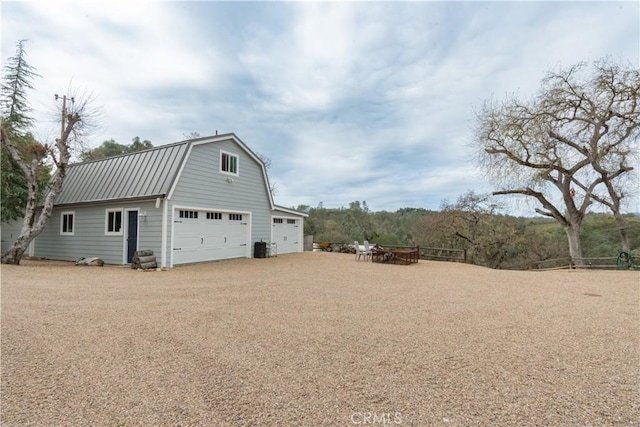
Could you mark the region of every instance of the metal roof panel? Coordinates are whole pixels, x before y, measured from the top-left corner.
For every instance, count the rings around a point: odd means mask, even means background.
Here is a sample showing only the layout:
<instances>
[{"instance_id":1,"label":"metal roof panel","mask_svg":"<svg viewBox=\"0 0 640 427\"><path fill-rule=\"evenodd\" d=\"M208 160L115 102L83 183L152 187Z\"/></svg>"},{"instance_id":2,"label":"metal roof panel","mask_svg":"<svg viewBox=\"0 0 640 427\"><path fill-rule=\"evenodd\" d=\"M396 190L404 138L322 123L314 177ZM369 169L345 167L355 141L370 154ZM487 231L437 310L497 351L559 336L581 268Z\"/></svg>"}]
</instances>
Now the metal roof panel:
<instances>
[{"instance_id":1,"label":"metal roof panel","mask_svg":"<svg viewBox=\"0 0 640 427\"><path fill-rule=\"evenodd\" d=\"M149 150L81 163L69 165L61 193L57 197L56 204L67 204L135 198L167 194L173 181L186 154L189 142L185 141L179 143L157 147Z\"/></svg>"}]
</instances>

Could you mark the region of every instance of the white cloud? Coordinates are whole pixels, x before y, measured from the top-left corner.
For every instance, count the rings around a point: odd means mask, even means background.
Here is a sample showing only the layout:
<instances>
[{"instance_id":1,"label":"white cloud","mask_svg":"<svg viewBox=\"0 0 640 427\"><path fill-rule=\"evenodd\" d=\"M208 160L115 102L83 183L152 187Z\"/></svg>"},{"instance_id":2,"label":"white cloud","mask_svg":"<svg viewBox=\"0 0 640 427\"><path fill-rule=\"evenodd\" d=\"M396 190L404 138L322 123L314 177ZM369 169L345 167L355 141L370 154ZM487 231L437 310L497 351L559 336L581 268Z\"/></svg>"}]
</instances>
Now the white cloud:
<instances>
[{"instance_id":1,"label":"white cloud","mask_svg":"<svg viewBox=\"0 0 640 427\"><path fill-rule=\"evenodd\" d=\"M158 144L181 140L184 133L236 132L251 148L273 159L269 177L279 186L278 202L286 206L324 202L326 206L346 205L352 200L366 200L373 209L392 209L409 206L437 209L443 199L453 201L466 190L491 191L468 157L475 111L486 99L516 92L525 98L536 92L543 74L553 67L606 56L639 62L639 7L637 3L483 2L257 2L108 2L4 3L2 13L2 57L11 56L17 39L28 38L29 59L44 78L37 81L32 107L48 114L54 93L61 93L70 83L94 93L103 109L103 128L90 143L97 145L110 137L127 144L135 135ZM38 113L41 133L56 134L50 115Z\"/></svg>"},{"instance_id":2,"label":"white cloud","mask_svg":"<svg viewBox=\"0 0 640 427\"><path fill-rule=\"evenodd\" d=\"M374 29L380 25L374 22L364 22L357 16L364 11L356 5L341 3L300 3L296 5L294 17L288 31L271 33L267 27L255 29L238 58L254 80L262 95L260 109L265 112L290 113L305 111L326 111L334 106L349 92L354 70L368 46L381 35Z\"/></svg>"}]
</instances>

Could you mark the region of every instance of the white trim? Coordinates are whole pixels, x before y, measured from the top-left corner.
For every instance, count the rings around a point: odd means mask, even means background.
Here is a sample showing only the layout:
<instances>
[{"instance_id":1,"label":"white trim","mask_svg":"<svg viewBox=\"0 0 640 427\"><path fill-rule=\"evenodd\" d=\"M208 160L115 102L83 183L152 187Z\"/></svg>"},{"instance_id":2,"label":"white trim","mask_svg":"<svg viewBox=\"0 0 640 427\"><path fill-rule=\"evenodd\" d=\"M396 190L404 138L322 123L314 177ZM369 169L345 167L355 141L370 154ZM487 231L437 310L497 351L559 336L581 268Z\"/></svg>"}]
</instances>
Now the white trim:
<instances>
[{"instance_id":1,"label":"white trim","mask_svg":"<svg viewBox=\"0 0 640 427\"><path fill-rule=\"evenodd\" d=\"M123 208L105 208L105 229L104 234L107 236L119 236L123 234L124 217ZM115 213L119 212L121 213L120 224L120 231L108 231L109 223L109 213L114 212L114 220L115 218Z\"/></svg>"},{"instance_id":2,"label":"white trim","mask_svg":"<svg viewBox=\"0 0 640 427\"><path fill-rule=\"evenodd\" d=\"M208 207L196 206L180 205L176 205L173 205L174 212L176 209L183 210L206 211L218 212L225 213L235 213L246 214L251 215L252 211L246 211L234 209L223 209Z\"/></svg>"},{"instance_id":3,"label":"white trim","mask_svg":"<svg viewBox=\"0 0 640 427\"><path fill-rule=\"evenodd\" d=\"M177 185L180 180L182 174L185 167L188 162L192 149L194 144L189 142L187 151L184 156L181 164L176 176L168 193L167 199L171 199Z\"/></svg>"},{"instance_id":4,"label":"white trim","mask_svg":"<svg viewBox=\"0 0 640 427\"><path fill-rule=\"evenodd\" d=\"M304 234L304 218L300 216L301 217L296 217L280 215L271 215L271 222L270 226L271 230L270 237L270 241L273 241L274 237L273 235L275 222L273 220L277 218L285 220L289 220L289 219L298 221L298 249L297 247L298 252L302 252L304 249L304 240L303 242ZM283 225L287 223L283 221Z\"/></svg>"},{"instance_id":5,"label":"white trim","mask_svg":"<svg viewBox=\"0 0 640 427\"><path fill-rule=\"evenodd\" d=\"M66 236L75 235L75 230L76 216L75 211L61 211L60 214L60 235ZM70 232L63 232L64 218L65 215L72 215L72 231Z\"/></svg>"},{"instance_id":6,"label":"white trim","mask_svg":"<svg viewBox=\"0 0 640 427\"><path fill-rule=\"evenodd\" d=\"M124 208L123 229L123 263L124 265L128 264L127 255L128 247L128 243L127 239L129 230L128 229L129 225L128 216L129 212L133 211L137 211L137 219L136 248L137 251L139 247L140 227L140 207L134 208Z\"/></svg>"},{"instance_id":7,"label":"white trim","mask_svg":"<svg viewBox=\"0 0 640 427\"><path fill-rule=\"evenodd\" d=\"M235 176L235 177L239 176L240 162L240 157L238 154L228 151L221 149L220 148L219 163L219 173L226 175ZM230 171L225 171L222 169L223 163L222 161L223 155L227 155L231 159L232 157L236 159L236 171L235 173Z\"/></svg>"},{"instance_id":8,"label":"white trim","mask_svg":"<svg viewBox=\"0 0 640 427\"><path fill-rule=\"evenodd\" d=\"M233 140L235 142L254 160L259 163L263 165L263 162L234 134L232 133L230 134L225 134L212 137L204 139L200 141L192 141L191 144L194 145L200 145L209 143L218 142L229 140Z\"/></svg>"},{"instance_id":9,"label":"white trim","mask_svg":"<svg viewBox=\"0 0 640 427\"><path fill-rule=\"evenodd\" d=\"M303 212L301 212L291 209L285 208L280 206L276 206L272 208L272 210L281 212L295 215L299 217L308 217L309 215Z\"/></svg>"},{"instance_id":10,"label":"white trim","mask_svg":"<svg viewBox=\"0 0 640 427\"><path fill-rule=\"evenodd\" d=\"M184 156L181 166L176 175L170 190L168 191L167 199L171 199L191 154L193 146L218 142L232 140L255 161L261 166L265 187L267 193L271 210L276 209L266 171L266 168L263 161L258 158L235 134L231 133L232 134L225 134L212 137L208 137L198 141L194 140L188 142L189 146L187 152ZM300 213L298 214L305 215Z\"/></svg>"},{"instance_id":11,"label":"white trim","mask_svg":"<svg viewBox=\"0 0 640 427\"><path fill-rule=\"evenodd\" d=\"M169 257L169 267L173 269L173 249L174 245L175 227L175 219L176 207L172 205L171 214L171 236L170 240Z\"/></svg>"},{"instance_id":12,"label":"white trim","mask_svg":"<svg viewBox=\"0 0 640 427\"><path fill-rule=\"evenodd\" d=\"M181 210L210 211L225 213L237 213L247 215L246 220L243 216L242 222L247 222L247 233L246 238L247 244L245 252L245 258L251 258L251 247L252 223L253 215L251 211L247 211L227 209L221 209L209 207L182 205L177 204L172 206L171 218L172 230L171 228L170 263L170 268L174 268L174 263L173 250L175 238L175 229L176 211Z\"/></svg>"},{"instance_id":13,"label":"white trim","mask_svg":"<svg viewBox=\"0 0 640 427\"><path fill-rule=\"evenodd\" d=\"M168 207L168 203L167 199L162 199L162 217L161 234L162 232L161 241L161 267L166 267L166 263L167 259L166 255L167 243L167 233Z\"/></svg>"}]
</instances>

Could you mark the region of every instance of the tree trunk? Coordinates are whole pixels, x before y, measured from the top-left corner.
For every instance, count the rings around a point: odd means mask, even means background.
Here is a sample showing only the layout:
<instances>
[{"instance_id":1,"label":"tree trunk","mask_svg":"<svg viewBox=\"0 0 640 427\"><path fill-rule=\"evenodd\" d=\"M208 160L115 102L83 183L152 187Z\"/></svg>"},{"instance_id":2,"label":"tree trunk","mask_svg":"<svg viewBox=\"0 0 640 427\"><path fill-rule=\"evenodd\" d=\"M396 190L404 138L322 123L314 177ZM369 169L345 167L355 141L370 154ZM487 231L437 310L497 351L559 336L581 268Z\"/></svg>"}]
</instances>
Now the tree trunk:
<instances>
[{"instance_id":1,"label":"tree trunk","mask_svg":"<svg viewBox=\"0 0 640 427\"><path fill-rule=\"evenodd\" d=\"M28 212L23 221L23 225L20 236L15 241L9 249L1 255L0 263L7 264L19 265L22 257L30 244L43 230L46 222L42 217L44 213L40 215L41 218L34 225L35 211L28 208ZM51 212L48 213L47 219L51 216Z\"/></svg>"},{"instance_id":2,"label":"tree trunk","mask_svg":"<svg viewBox=\"0 0 640 427\"><path fill-rule=\"evenodd\" d=\"M629 238L626 232L626 223L622 215L618 212L614 212L615 221L620 234L622 247L622 251L630 253L630 243Z\"/></svg>"},{"instance_id":3,"label":"tree trunk","mask_svg":"<svg viewBox=\"0 0 640 427\"><path fill-rule=\"evenodd\" d=\"M149 262L143 263L140 264L140 268L144 270L153 268L157 268L157 264L154 260L153 262Z\"/></svg>"},{"instance_id":4,"label":"tree trunk","mask_svg":"<svg viewBox=\"0 0 640 427\"><path fill-rule=\"evenodd\" d=\"M4 264L8 264L19 265L22 257L26 249L26 247L19 246L15 245L19 242L15 242L14 245L2 254L1 263Z\"/></svg>"},{"instance_id":5,"label":"tree trunk","mask_svg":"<svg viewBox=\"0 0 640 427\"><path fill-rule=\"evenodd\" d=\"M584 261L582 258L582 252L579 233L580 234L581 225L571 224L564 227L566 233L568 238L569 252L572 262L576 265L584 265Z\"/></svg>"},{"instance_id":6,"label":"tree trunk","mask_svg":"<svg viewBox=\"0 0 640 427\"><path fill-rule=\"evenodd\" d=\"M56 145L59 153L57 159L52 153L52 158L57 167L51 187L44 200L42 209L37 216L36 211L38 207L38 192L37 169L40 158L35 157L28 163L21 158L14 144L2 128L2 143L6 146L13 159L18 163L26 178L28 191L27 203L21 233L10 249L3 253L0 259L1 263L18 265L26 249L33 239L37 237L45 227L51 216L56 198L61 191L66 172L70 159L70 153L67 141L76 124L80 121L80 116L76 113L67 116L63 133L60 138L56 139ZM67 111L63 105L63 112Z\"/></svg>"}]
</instances>

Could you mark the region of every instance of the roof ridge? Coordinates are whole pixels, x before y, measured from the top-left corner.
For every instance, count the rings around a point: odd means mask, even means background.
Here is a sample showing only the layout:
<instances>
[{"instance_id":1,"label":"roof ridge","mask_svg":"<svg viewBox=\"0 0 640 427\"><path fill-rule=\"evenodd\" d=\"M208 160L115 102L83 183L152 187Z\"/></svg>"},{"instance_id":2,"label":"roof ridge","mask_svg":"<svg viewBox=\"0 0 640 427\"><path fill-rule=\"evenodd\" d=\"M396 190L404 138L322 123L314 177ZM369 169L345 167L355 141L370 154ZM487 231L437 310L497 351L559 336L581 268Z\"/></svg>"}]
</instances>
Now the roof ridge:
<instances>
[{"instance_id":1,"label":"roof ridge","mask_svg":"<svg viewBox=\"0 0 640 427\"><path fill-rule=\"evenodd\" d=\"M196 138L187 139L172 143L164 144L143 150L133 152L129 153L124 153L112 156L96 159L79 162L70 164L69 166L74 166L88 164L95 162L99 162L108 159L138 154L160 149L165 149L174 146L182 144L189 144L193 142L214 138L229 137L234 137L239 139L235 133L231 132L222 134L218 134L217 131L215 135L204 136L200 136Z\"/></svg>"},{"instance_id":2,"label":"roof ridge","mask_svg":"<svg viewBox=\"0 0 640 427\"><path fill-rule=\"evenodd\" d=\"M69 166L78 166L83 165L109 160L120 157L135 155L152 151L157 150L164 149L183 144L187 144L194 140L192 139L190 140L185 140L177 142L166 144L161 145L146 149L128 153L124 153L102 158L89 160L70 164Z\"/></svg>"}]
</instances>

